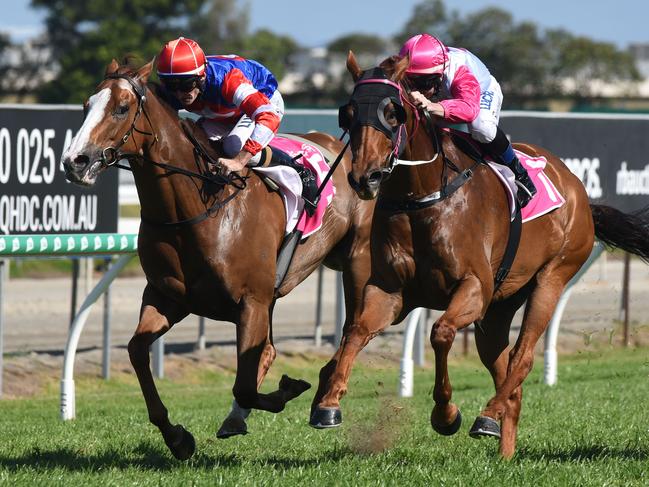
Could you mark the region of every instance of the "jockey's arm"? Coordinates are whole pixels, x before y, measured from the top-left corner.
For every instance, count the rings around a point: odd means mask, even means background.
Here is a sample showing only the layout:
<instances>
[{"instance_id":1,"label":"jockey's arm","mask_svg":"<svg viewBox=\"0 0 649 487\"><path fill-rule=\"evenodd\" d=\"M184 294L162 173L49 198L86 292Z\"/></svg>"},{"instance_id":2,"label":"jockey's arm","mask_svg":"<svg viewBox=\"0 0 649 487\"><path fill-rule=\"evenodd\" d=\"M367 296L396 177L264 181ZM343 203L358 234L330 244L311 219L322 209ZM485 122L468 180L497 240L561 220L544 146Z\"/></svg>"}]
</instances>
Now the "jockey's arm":
<instances>
[{"instance_id":1,"label":"jockey's arm","mask_svg":"<svg viewBox=\"0 0 649 487\"><path fill-rule=\"evenodd\" d=\"M470 123L478 116L480 108L480 96L481 92L479 83L473 74L465 66L460 66L456 72L450 87L451 98L443 100L439 102L433 102L420 92L416 91L411 92L411 97L416 106L421 107L432 114L438 116L451 123Z\"/></svg>"},{"instance_id":2,"label":"jockey's arm","mask_svg":"<svg viewBox=\"0 0 649 487\"><path fill-rule=\"evenodd\" d=\"M269 99L254 87L251 81L239 69L233 69L224 77L222 88L222 94L225 100L232 103L255 122L255 126L251 135L238 155L231 159L220 159L230 170L240 170L249 162L251 158L265 147L277 132L281 121Z\"/></svg>"},{"instance_id":3,"label":"jockey's arm","mask_svg":"<svg viewBox=\"0 0 649 487\"><path fill-rule=\"evenodd\" d=\"M481 90L479 82L476 78L466 66L460 66L456 72L450 87L451 98L440 101L445 113L444 119L452 123L469 123L474 121L478 116L480 109L480 100Z\"/></svg>"}]
</instances>

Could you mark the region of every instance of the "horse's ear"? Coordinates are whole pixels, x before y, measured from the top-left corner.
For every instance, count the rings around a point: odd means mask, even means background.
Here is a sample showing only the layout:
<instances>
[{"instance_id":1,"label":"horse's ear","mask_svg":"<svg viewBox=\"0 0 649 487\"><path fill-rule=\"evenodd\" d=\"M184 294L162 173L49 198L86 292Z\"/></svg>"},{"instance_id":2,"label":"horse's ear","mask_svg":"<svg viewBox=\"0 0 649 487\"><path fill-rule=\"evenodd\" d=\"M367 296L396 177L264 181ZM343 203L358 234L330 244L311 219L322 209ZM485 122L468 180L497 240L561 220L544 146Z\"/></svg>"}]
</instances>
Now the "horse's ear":
<instances>
[{"instance_id":1,"label":"horse's ear","mask_svg":"<svg viewBox=\"0 0 649 487\"><path fill-rule=\"evenodd\" d=\"M359 66L354 53L350 50L348 53L346 64L347 69L351 74L354 81L358 80L362 74L362 71Z\"/></svg>"},{"instance_id":2,"label":"horse's ear","mask_svg":"<svg viewBox=\"0 0 649 487\"><path fill-rule=\"evenodd\" d=\"M113 58L111 62L107 65L105 72L105 76L108 76L117 72L120 66L117 60Z\"/></svg>"},{"instance_id":3,"label":"horse's ear","mask_svg":"<svg viewBox=\"0 0 649 487\"><path fill-rule=\"evenodd\" d=\"M394 66L393 81L399 81L401 80L410 64L410 58L408 54L397 61Z\"/></svg>"},{"instance_id":4,"label":"horse's ear","mask_svg":"<svg viewBox=\"0 0 649 487\"><path fill-rule=\"evenodd\" d=\"M142 66L137 72L137 77L141 82L142 84L146 84L147 80L151 73L155 58L148 63Z\"/></svg>"}]
</instances>

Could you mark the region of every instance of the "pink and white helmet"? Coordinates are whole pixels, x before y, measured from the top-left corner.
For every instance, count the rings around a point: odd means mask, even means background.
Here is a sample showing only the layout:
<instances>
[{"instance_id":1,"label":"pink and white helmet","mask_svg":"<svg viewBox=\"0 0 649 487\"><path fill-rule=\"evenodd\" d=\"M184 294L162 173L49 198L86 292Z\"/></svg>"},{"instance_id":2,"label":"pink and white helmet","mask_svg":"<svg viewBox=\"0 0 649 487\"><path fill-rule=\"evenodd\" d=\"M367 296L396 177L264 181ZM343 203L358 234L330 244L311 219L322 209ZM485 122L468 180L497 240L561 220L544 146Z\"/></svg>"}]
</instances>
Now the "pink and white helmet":
<instances>
[{"instance_id":1,"label":"pink and white helmet","mask_svg":"<svg viewBox=\"0 0 649 487\"><path fill-rule=\"evenodd\" d=\"M409 55L410 59L410 64L406 71L409 74L442 74L448 61L448 51L445 45L437 38L427 34L420 34L412 37L405 42L399 53L401 57Z\"/></svg>"}]
</instances>

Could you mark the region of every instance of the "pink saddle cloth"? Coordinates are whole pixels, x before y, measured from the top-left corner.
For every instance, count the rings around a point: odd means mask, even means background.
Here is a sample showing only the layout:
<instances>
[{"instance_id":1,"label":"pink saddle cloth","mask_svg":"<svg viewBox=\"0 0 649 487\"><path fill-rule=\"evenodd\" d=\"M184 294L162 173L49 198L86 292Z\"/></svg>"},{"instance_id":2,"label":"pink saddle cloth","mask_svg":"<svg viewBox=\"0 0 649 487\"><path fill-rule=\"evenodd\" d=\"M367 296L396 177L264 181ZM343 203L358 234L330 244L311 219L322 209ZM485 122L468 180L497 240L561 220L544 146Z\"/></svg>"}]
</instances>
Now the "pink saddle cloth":
<instances>
[{"instance_id":1,"label":"pink saddle cloth","mask_svg":"<svg viewBox=\"0 0 649 487\"><path fill-rule=\"evenodd\" d=\"M302 185L296 171L286 166L274 166L266 168L255 168L255 171L261 172L275 181L279 186L285 205L287 220L286 232L288 233L295 229L302 231L302 238L306 238L321 228L324 215L335 194L335 189L332 178L327 182L321 194L313 215L309 216L303 209L304 204L301 197ZM276 136L271 141L269 145L285 152L292 157L303 155L296 162L300 163L312 170L315 175L319 187L330 169L321 151L314 145L297 140Z\"/></svg>"},{"instance_id":2,"label":"pink saddle cloth","mask_svg":"<svg viewBox=\"0 0 649 487\"><path fill-rule=\"evenodd\" d=\"M553 210L562 206L565 202L564 198L550 179L543 171L547 164L547 160L544 156L536 157L532 157L518 150L514 150L521 163L527 170L529 175L536 187L537 193L525 207L521 211L522 221L525 222L535 219ZM511 218L513 221L515 211L514 200L517 189L512 171L506 167L488 160L489 165L494 171L503 184L508 195L511 213Z\"/></svg>"}]
</instances>

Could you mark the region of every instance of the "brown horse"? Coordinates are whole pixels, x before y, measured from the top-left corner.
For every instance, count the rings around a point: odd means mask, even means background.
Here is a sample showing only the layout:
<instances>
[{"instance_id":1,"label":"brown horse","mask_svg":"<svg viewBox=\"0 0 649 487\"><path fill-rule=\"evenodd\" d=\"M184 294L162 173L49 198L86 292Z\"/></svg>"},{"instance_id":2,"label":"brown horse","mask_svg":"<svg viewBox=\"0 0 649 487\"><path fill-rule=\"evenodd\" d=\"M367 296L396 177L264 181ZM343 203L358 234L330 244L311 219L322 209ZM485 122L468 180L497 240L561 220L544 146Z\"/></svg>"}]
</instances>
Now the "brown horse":
<instances>
[{"instance_id":1,"label":"brown horse","mask_svg":"<svg viewBox=\"0 0 649 487\"><path fill-rule=\"evenodd\" d=\"M608 243L648 258L649 250L648 222L637 215L626 215L606 206L590 205L584 187L559 158L542 148L518 143L517 148L533 156L545 156L549 162L545 172L567 200L563 206L523 225L519 248L508 276L497 289L494 278L503 258L510 228L509 208L503 188L493 172L457 148L449 133L431 119L429 126L409 103L403 76L409 59L389 58L377 68L362 72L351 51L346 66L357 84L349 104L341 108L341 121L350 129L353 167L348 179L362 198L378 198L371 234L372 271L364 293L360 316L344 333L340 348L320 373L320 384L312 405L311 425L318 427L336 427L342 420L339 402L345 392L354 359L361 349L385 328L400 321L417 306L446 311L433 325L430 338L435 355L435 377L431 423L434 430L445 435L455 434L461 423L460 409L450 400L452 390L447 368L447 356L458 331L476 322L475 339L481 360L491 374L497 392L482 411L470 431L471 436L500 436L500 454L509 459L514 453L522 396L522 383L532 368L535 345L547 326L564 287L584 263L592 249L595 235ZM509 350L510 324L515 313L527 300L523 321L516 344ZM404 146L403 160L429 162L424 164L393 167L399 139Z\"/></svg>"},{"instance_id":2,"label":"brown horse","mask_svg":"<svg viewBox=\"0 0 649 487\"><path fill-rule=\"evenodd\" d=\"M171 452L179 459L188 459L195 450L194 438L180 425L172 425L156 389L149 365L149 345L190 313L236 323L238 367L233 391L236 402L242 407L278 412L291 400L309 387L308 383L283 377L278 391L268 394L259 393L258 389L276 355L270 328L273 308L277 298L285 295L322 263L343 272L347 313L346 320L351 322L369 272L369 227L374 204L359 199L347 184L346 175L352 166L347 153L333 177L338 191L325 216L322 228L298 246L283 284L275 291L276 259L285 234L286 217L282 199L278 193L271 191L253 171L246 169L239 174L213 176L195 155L195 147L183 131L177 113L161 98L158 85L147 82L153 62L135 70L114 61L106 68L106 77L85 104L86 119L62 160L69 181L85 185L93 185L99 173L120 159L130 159L141 205L142 223L139 230L138 251L147 280L137 329L127 348L145 399L150 421L159 428ZM332 153L340 153L342 144L328 134L313 133L304 136Z\"/></svg>"}]
</instances>

